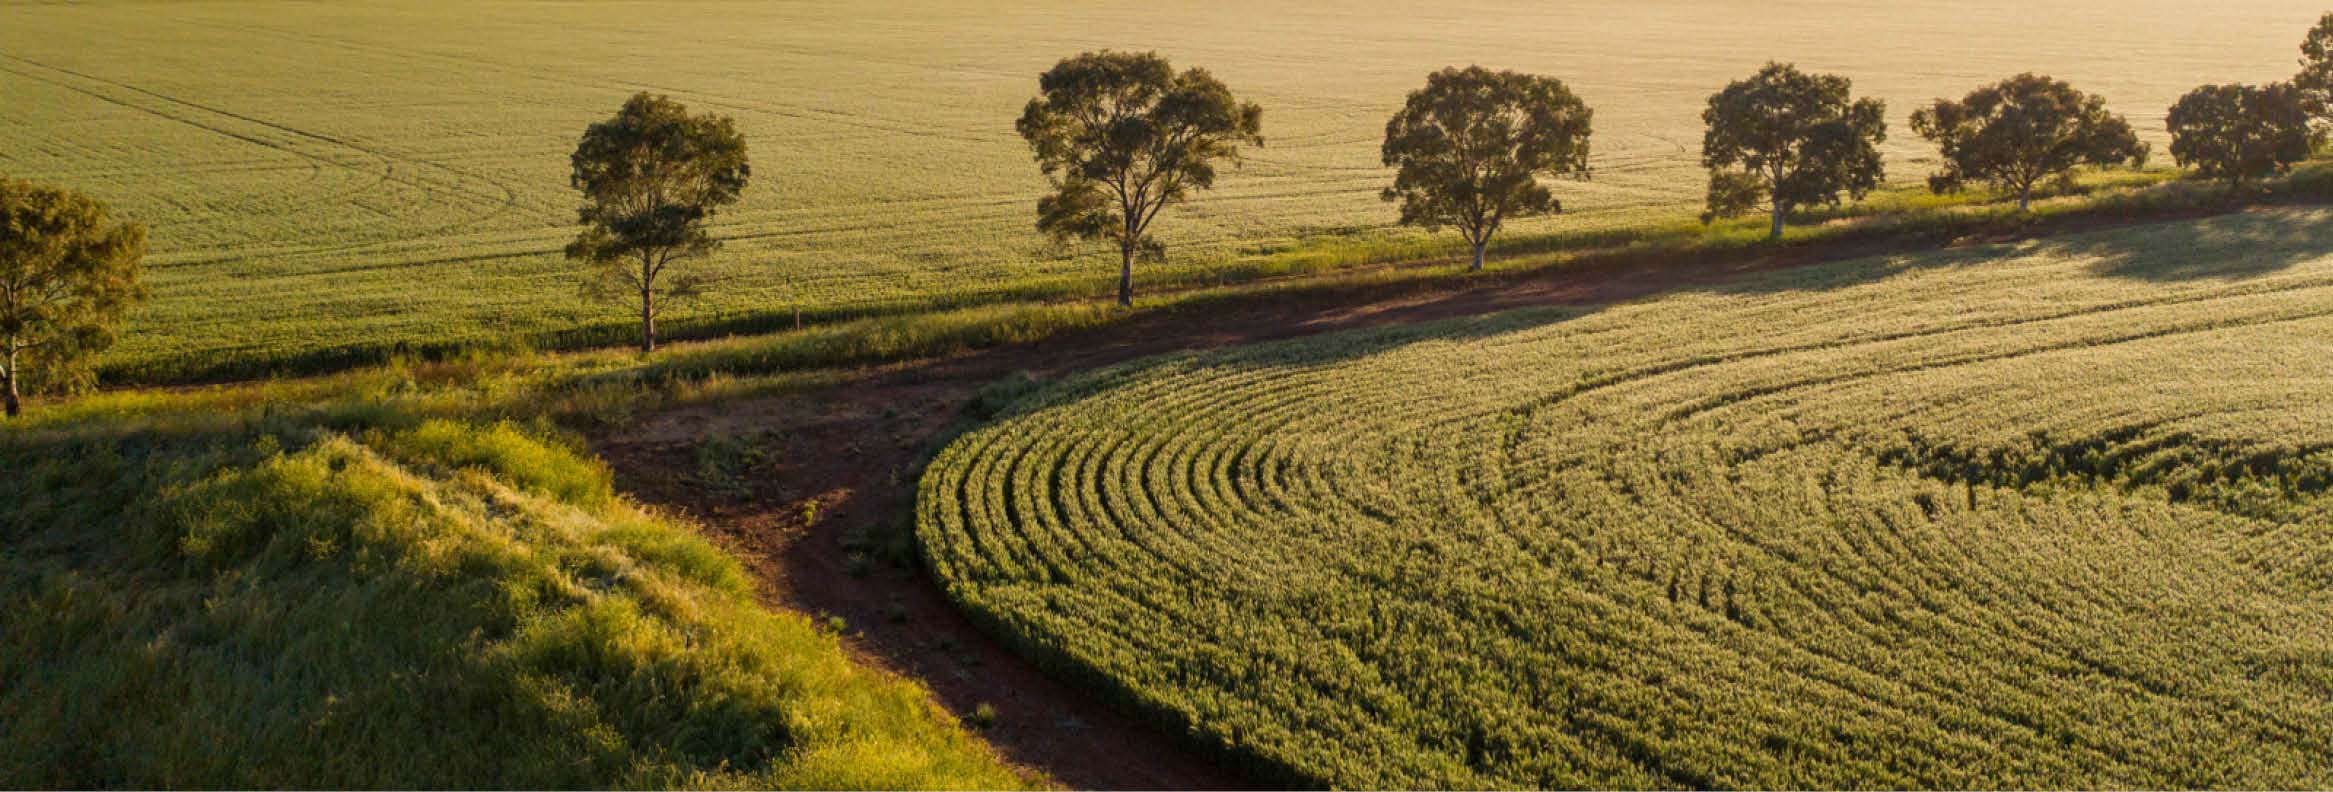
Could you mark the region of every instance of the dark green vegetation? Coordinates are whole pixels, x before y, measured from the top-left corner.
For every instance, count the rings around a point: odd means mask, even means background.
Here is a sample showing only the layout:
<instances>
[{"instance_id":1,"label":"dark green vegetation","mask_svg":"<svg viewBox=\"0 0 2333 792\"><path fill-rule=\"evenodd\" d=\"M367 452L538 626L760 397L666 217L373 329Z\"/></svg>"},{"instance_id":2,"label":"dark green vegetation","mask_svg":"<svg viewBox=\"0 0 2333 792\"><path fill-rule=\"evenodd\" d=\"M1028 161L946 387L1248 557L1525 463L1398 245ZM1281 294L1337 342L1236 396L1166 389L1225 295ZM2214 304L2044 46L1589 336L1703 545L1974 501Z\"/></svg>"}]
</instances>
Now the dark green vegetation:
<instances>
[{"instance_id":1,"label":"dark green vegetation","mask_svg":"<svg viewBox=\"0 0 2333 792\"><path fill-rule=\"evenodd\" d=\"M2293 79L2294 85L2303 92L2311 111L2323 119L2333 120L2333 12L2327 12L2307 33L2301 46L2300 72Z\"/></svg>"},{"instance_id":2,"label":"dark green vegetation","mask_svg":"<svg viewBox=\"0 0 2333 792\"><path fill-rule=\"evenodd\" d=\"M2261 86L2230 84L2199 87L2171 107L2165 120L2172 134L2171 152L2180 165L2192 168L2204 177L2220 179L2237 186L2282 173L2309 156L2322 135L2312 127L2313 119L2304 93L2289 82Z\"/></svg>"},{"instance_id":3,"label":"dark green vegetation","mask_svg":"<svg viewBox=\"0 0 2333 792\"><path fill-rule=\"evenodd\" d=\"M925 473L919 527L934 569L960 601L1049 663L1096 679L1168 721L1295 779L1334 786L1773 787L2313 787L2333 783L2333 621L2324 605L2333 510L2333 347L2333 211L2312 208L2269 211L1915 255L1853 260L1596 310L1535 310L1154 360L1080 376L1031 396L949 447Z\"/></svg>"},{"instance_id":4,"label":"dark green vegetation","mask_svg":"<svg viewBox=\"0 0 2333 792\"><path fill-rule=\"evenodd\" d=\"M23 391L62 391L89 381L91 358L110 346L123 312L146 295L137 278L146 235L141 225L113 220L103 205L80 193L0 176L0 402L7 417L19 416Z\"/></svg>"},{"instance_id":5,"label":"dark green vegetation","mask_svg":"<svg viewBox=\"0 0 2333 792\"><path fill-rule=\"evenodd\" d=\"M805 617L763 608L739 564L680 524L641 512L611 492L609 472L541 424L422 417L483 407L523 390L505 377L451 369L387 370L314 383L170 396L106 396L0 432L0 636L0 787L1007 787L1025 784L935 707L922 687L862 667Z\"/></svg>"},{"instance_id":6,"label":"dark green vegetation","mask_svg":"<svg viewBox=\"0 0 2333 792\"><path fill-rule=\"evenodd\" d=\"M1709 170L1705 218L1737 217L1764 206L1770 214L1770 239L1781 239L1788 216L1798 208L1840 205L1842 192L1858 200L1879 186L1885 174L1879 147L1886 139L1885 104L1877 99L1853 99L1851 80L1837 75L1804 73L1791 64L1770 63L1752 77L1732 83L1709 99L1703 118L1706 128L1702 146L1702 162Z\"/></svg>"},{"instance_id":7,"label":"dark green vegetation","mask_svg":"<svg viewBox=\"0 0 2333 792\"><path fill-rule=\"evenodd\" d=\"M720 248L707 225L718 210L737 201L751 174L745 141L729 117L689 114L685 106L666 97L642 93L630 98L613 118L589 126L573 155L571 183L585 199L578 215L584 230L565 249L566 258L586 262L592 267L584 291L595 299L636 306L640 322L640 350L652 353L656 346L656 320L661 306L701 295L718 277L692 264Z\"/></svg>"},{"instance_id":8,"label":"dark green vegetation","mask_svg":"<svg viewBox=\"0 0 2333 792\"><path fill-rule=\"evenodd\" d=\"M1476 67L1451 68L1429 75L1426 87L1410 94L1403 108L1387 122L1382 154L1383 163L1396 169L1394 184L1383 192L1384 200L1400 203L1400 223L1432 229L1455 226L1472 250L1471 270L1482 270L1487 243L1508 220L1559 213L1561 204L1539 179L1540 175L1586 177L1589 173L1589 142L1593 112L1558 79Z\"/></svg>"},{"instance_id":9,"label":"dark green vegetation","mask_svg":"<svg viewBox=\"0 0 2333 792\"><path fill-rule=\"evenodd\" d=\"M2104 98L2082 92L2063 81L2027 72L1975 90L1959 101L1941 99L1914 112L1910 121L1916 133L1940 146L1945 168L1928 180L1932 189L1941 193L1962 190L1971 182L1984 182L2017 197L2020 208L2029 207L2035 190L2047 182L2068 183L2077 167L2143 167L2149 152L2125 119L2107 110Z\"/></svg>"},{"instance_id":10,"label":"dark green vegetation","mask_svg":"<svg viewBox=\"0 0 2333 792\"><path fill-rule=\"evenodd\" d=\"M1029 100L1016 126L1053 188L1037 205L1037 228L1059 240L1108 240L1119 253L1117 303L1132 306L1132 268L1137 255L1160 261L1166 246L1151 233L1151 224L1169 207L1186 201L1193 192L1213 189L1220 164L1237 164L1241 145L1262 146L1260 106L1236 99L1225 85L1203 69L1193 68L1177 73L1166 59L1156 54L1100 51L1065 59L1039 77L1040 96Z\"/></svg>"}]
</instances>

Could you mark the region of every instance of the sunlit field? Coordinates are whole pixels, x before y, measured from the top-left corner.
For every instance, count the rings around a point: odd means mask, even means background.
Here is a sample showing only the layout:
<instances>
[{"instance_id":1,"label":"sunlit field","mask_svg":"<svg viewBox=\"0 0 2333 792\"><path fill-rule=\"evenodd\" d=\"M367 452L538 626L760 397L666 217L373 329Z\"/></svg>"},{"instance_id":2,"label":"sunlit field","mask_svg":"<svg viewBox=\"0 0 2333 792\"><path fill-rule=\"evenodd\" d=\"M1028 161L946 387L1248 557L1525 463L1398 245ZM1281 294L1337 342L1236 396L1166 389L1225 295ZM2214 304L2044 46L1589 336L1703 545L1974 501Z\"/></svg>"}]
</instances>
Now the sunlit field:
<instances>
[{"instance_id":1,"label":"sunlit field","mask_svg":"<svg viewBox=\"0 0 2333 792\"><path fill-rule=\"evenodd\" d=\"M2333 781L2328 545L2333 524L2333 212L2287 209L1902 257L1854 260L1599 309L1534 310L1153 360L1070 378L957 441L924 474L919 526L932 566L961 602L1064 671L1087 675L1174 725L1310 784L1340 787L2318 787Z\"/></svg>"},{"instance_id":2,"label":"sunlit field","mask_svg":"<svg viewBox=\"0 0 2333 792\"><path fill-rule=\"evenodd\" d=\"M155 295L105 362L114 380L198 377L369 359L392 347L516 340L565 345L622 341L625 312L584 303L557 251L573 234L566 159L583 127L642 89L735 117L749 137L756 175L744 201L718 223L734 281L673 319L676 330L752 325L806 306L817 315L1001 294L1097 292L1108 273L1099 252L1050 246L1030 226L1042 180L1011 127L1039 72L1059 58L1090 48L1156 49L1183 65L1205 66L1265 109L1266 144L1216 190L1161 223L1174 267L1201 268L1307 237L1389 224L1377 147L1385 118L1431 69L1471 62L1562 77L1596 110L1595 180L1558 189L1569 210L1605 218L1689 214L1702 189L1696 154L1703 98L1771 57L1853 76L1859 91L1890 100L1892 178L1924 177L1923 145L1903 124L1912 104L2025 70L2042 70L2104 95L2161 148L2163 108L2197 83L2284 79L2318 5L2280 0L2206 7L2180 2L1957 3L1920 10L1886 2L1727 3L1649 2L1406 4L1267 2L1096 4L921 3L96 3L0 5L0 173L78 187L153 227L149 277Z\"/></svg>"}]
</instances>

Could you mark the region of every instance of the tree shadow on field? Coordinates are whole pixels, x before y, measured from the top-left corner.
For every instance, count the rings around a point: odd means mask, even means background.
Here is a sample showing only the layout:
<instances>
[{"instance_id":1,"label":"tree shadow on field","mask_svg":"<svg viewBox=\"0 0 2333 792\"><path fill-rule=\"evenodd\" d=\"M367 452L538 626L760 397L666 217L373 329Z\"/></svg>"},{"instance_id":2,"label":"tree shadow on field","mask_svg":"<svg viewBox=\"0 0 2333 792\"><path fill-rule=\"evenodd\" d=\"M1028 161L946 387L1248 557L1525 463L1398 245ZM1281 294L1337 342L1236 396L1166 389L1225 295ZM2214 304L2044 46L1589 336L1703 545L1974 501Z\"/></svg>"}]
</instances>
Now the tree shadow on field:
<instances>
[{"instance_id":1,"label":"tree shadow on field","mask_svg":"<svg viewBox=\"0 0 2333 792\"><path fill-rule=\"evenodd\" d=\"M2318 207L2286 207L2238 212L2194 219L2170 220L2046 237L1850 259L1709 284L1699 289L1718 294L1768 294L1827 291L1867 284L1910 273L1983 265L2001 260L2033 258L2090 260L2085 270L2097 276L2161 283L2214 279L2232 281L2271 275L2333 253L2333 209Z\"/></svg>"},{"instance_id":2,"label":"tree shadow on field","mask_svg":"<svg viewBox=\"0 0 2333 792\"><path fill-rule=\"evenodd\" d=\"M2307 207L2247 211L2187 220L2164 221L2020 241L1980 244L1908 253L1874 255L1698 283L1677 283L1647 291L1645 298L1688 293L1743 295L1825 292L1920 272L1982 266L2009 259L2087 260L2085 270L2094 275L2145 281L2240 280L2271 275L2333 253L2333 208ZM1121 374L1161 365L1191 365L1280 368L1332 365L1423 342L1463 342L1530 330L1590 315L1618 302L1500 309L1479 314L1345 331L1331 344L1315 339L1268 342L1227 350L1200 350L1120 366Z\"/></svg>"},{"instance_id":3,"label":"tree shadow on field","mask_svg":"<svg viewBox=\"0 0 2333 792\"><path fill-rule=\"evenodd\" d=\"M1002 416L1082 398L1169 368L1291 370L1336 365L1420 343L1480 341L1591 316L1609 307L1684 294L1767 296L1832 292L1923 272L1962 270L1972 274L2021 260L2070 264L2066 277L2094 276L2143 282L2234 281L2273 275L2333 253L2333 208L2314 203L2135 223L2035 237L1980 241L1937 237L1934 247L1903 252L1901 240L1750 251L1728 250L1705 255L1626 253L1579 262L1556 271L1519 273L1414 300L1400 293L1358 294L1280 302L1224 313L1194 336L1187 317L1167 314L1097 332L1112 338L1174 337L1179 345L1113 342L1113 346L1155 346L1156 356L1131 349L1100 357L1085 356L1052 368L1051 376L1069 375L1034 399L1000 398Z\"/></svg>"},{"instance_id":4,"label":"tree shadow on field","mask_svg":"<svg viewBox=\"0 0 2333 792\"><path fill-rule=\"evenodd\" d=\"M1043 410L1051 406L1079 401L1164 372L1188 370L1289 372L1340 365L1421 343L1470 342L1531 330L1574 320L1597 312L1602 306L1539 306L1503 309L1493 312L1335 331L1332 335L1297 335L1231 346L1202 347L1138 358L1101 368L1072 373L1060 380L1013 395L986 417L1000 419Z\"/></svg>"},{"instance_id":5,"label":"tree shadow on field","mask_svg":"<svg viewBox=\"0 0 2333 792\"><path fill-rule=\"evenodd\" d=\"M2172 282L2212 279L2227 281L2243 280L2274 274L2333 253L2333 210L2318 208L2243 212L2191 221L2087 235L2064 244L2068 254L2097 257L2088 269L2096 275L2154 282Z\"/></svg>"},{"instance_id":6,"label":"tree shadow on field","mask_svg":"<svg viewBox=\"0 0 2333 792\"><path fill-rule=\"evenodd\" d=\"M1542 306L1509 309L1490 313L1435 319L1420 323L1391 325L1339 332L1332 342L1324 343L1320 337L1295 338L1204 353L1204 362L1212 367L1235 366L1273 368L1325 366L1365 358L1420 343L1469 342L1532 330L1574 320L1598 312L1602 306Z\"/></svg>"}]
</instances>

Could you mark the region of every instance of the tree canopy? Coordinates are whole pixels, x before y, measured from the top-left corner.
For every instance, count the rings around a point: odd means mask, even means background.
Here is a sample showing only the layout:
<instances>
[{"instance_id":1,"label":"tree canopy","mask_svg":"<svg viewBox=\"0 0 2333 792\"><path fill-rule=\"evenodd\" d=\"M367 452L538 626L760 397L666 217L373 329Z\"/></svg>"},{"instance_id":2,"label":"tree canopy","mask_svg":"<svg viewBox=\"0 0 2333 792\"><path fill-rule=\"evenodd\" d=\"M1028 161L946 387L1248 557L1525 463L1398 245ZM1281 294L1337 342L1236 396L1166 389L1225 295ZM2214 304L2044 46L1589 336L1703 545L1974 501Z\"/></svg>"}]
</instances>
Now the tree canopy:
<instances>
[{"instance_id":1,"label":"tree canopy","mask_svg":"<svg viewBox=\"0 0 2333 792\"><path fill-rule=\"evenodd\" d=\"M2165 122L2172 136L2170 151L2179 164L2196 169L2200 174L2237 185L2279 174L2308 157L2318 136L2311 126L2311 113L2301 90L2289 82L2262 86L2231 84L2202 86L2184 96L2170 108Z\"/></svg>"},{"instance_id":2,"label":"tree canopy","mask_svg":"<svg viewBox=\"0 0 2333 792\"><path fill-rule=\"evenodd\" d=\"M1876 99L1852 99L1850 79L1835 75L1809 75L1788 64L1769 63L1750 79L1734 82L1710 98L1703 117L1707 127L1703 144L1703 163L1711 172L1705 219L1746 214L1764 202L1772 213L1771 237L1780 238L1787 214L1794 208L1819 204L1838 205L1842 191L1859 199L1877 186L1885 174L1878 146L1886 137L1885 104Z\"/></svg>"},{"instance_id":3,"label":"tree canopy","mask_svg":"<svg viewBox=\"0 0 2333 792\"><path fill-rule=\"evenodd\" d=\"M2301 91L2311 113L2323 120L2333 120L2333 12L2327 12L2307 34L2301 46L2301 69L2293 81L2296 88Z\"/></svg>"},{"instance_id":4,"label":"tree canopy","mask_svg":"<svg viewBox=\"0 0 2333 792\"><path fill-rule=\"evenodd\" d=\"M1937 99L1932 106L1915 111L1910 120L1915 132L1940 146L1945 168L1930 178L1931 189L1939 193L1959 191L1970 181L1984 181L2017 197L2021 209L2028 207L2035 189L2046 181L2069 179L2077 166L2143 165L2149 152L2125 119L2107 110L2103 98L2079 91L2066 82L2027 72L1975 90L1959 101Z\"/></svg>"},{"instance_id":5,"label":"tree canopy","mask_svg":"<svg viewBox=\"0 0 2333 792\"><path fill-rule=\"evenodd\" d=\"M0 398L9 417L21 414L21 392L64 389L84 384L92 376L88 361L113 343L113 329L129 308L146 296L138 277L147 233L141 224L114 221L100 202L74 191L0 176L0 386Z\"/></svg>"},{"instance_id":6,"label":"tree canopy","mask_svg":"<svg viewBox=\"0 0 2333 792\"><path fill-rule=\"evenodd\" d=\"M1262 146L1259 105L1238 101L1224 84L1199 67L1177 72L1157 53L1086 52L1060 62L1039 77L1040 95L1030 100L1016 126L1052 185L1052 192L1039 201L1037 228L1059 239L1100 239L1115 242L1120 252L1119 305L1132 305L1132 266L1136 256L1163 257L1164 247L1150 233L1151 224L1164 209L1214 185L1219 161L1237 163L1241 144Z\"/></svg>"},{"instance_id":7,"label":"tree canopy","mask_svg":"<svg viewBox=\"0 0 2333 792\"><path fill-rule=\"evenodd\" d=\"M718 209L737 201L750 176L745 140L727 116L691 115L683 104L662 96L640 93L628 100L613 118L589 126L572 157L572 184L585 198L578 217L584 229L566 249L567 258L592 264L583 292L594 298L628 302L637 298L643 351L653 351L656 344L655 321L662 304L698 294L714 280L708 273L679 268L716 250L719 245L705 225Z\"/></svg>"},{"instance_id":8,"label":"tree canopy","mask_svg":"<svg viewBox=\"0 0 2333 792\"><path fill-rule=\"evenodd\" d=\"M1445 69L1430 75L1424 88L1410 93L1405 104L1388 122L1381 152L1384 164L1398 168L1394 184L1383 192L1384 200L1400 202L1400 223L1433 229L1454 225L1472 246L1472 270L1482 269L1486 244L1507 219L1560 212L1560 203L1540 180L1540 175L1587 177L1592 111L1557 78L1471 66Z\"/></svg>"}]
</instances>

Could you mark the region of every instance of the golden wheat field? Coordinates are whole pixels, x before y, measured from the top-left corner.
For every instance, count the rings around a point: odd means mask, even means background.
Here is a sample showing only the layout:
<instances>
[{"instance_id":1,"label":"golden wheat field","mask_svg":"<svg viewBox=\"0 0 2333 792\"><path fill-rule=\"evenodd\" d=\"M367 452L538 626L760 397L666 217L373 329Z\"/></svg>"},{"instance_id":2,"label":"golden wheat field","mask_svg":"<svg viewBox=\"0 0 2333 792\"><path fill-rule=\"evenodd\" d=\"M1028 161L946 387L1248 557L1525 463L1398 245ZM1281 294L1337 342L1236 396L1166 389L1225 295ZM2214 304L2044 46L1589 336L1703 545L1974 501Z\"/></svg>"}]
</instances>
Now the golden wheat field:
<instances>
[{"instance_id":1,"label":"golden wheat field","mask_svg":"<svg viewBox=\"0 0 2333 792\"><path fill-rule=\"evenodd\" d=\"M567 345L621 340L623 312L583 303L557 251L572 233L566 158L582 128L642 89L735 116L749 137L756 175L744 201L718 223L733 281L675 320L683 330L782 314L799 305L830 313L1032 290L1093 289L1105 272L1094 252L1049 246L1030 227L1041 179L1011 125L1040 71L1061 57L1093 48L1156 49L1183 65L1205 66L1266 109L1266 144L1219 188L1163 223L1174 267L1198 267L1314 233L1386 226L1394 215L1375 195L1388 178L1375 153L1385 117L1429 70L1464 62L1544 72L1567 80L1596 109L1595 180L1559 190L1575 213L1667 212L1698 197L1698 111L1705 95L1773 58L1853 76L1859 90L1891 101L1893 178L1923 176L1922 145L1901 126L1912 104L2023 70L2043 70L2105 95L2160 144L2163 107L2193 84L2288 77L2299 38L2319 8L2302 2L1966 2L1911 9L1891 2L1266 2L998 3L391 2L387 3L0 3L0 173L78 186L151 226L153 302L105 363L116 379L171 379L370 358L389 348L517 339Z\"/></svg>"}]
</instances>

